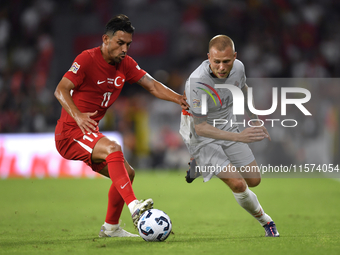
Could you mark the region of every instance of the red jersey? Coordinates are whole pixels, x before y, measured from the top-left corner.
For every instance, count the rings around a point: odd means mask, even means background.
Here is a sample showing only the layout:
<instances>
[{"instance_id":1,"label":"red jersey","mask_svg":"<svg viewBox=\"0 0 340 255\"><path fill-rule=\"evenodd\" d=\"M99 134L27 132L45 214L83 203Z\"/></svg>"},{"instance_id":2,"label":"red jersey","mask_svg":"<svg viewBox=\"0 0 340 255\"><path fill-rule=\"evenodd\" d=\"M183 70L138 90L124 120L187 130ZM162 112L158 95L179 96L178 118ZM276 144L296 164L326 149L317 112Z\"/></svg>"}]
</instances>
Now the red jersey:
<instances>
[{"instance_id":1,"label":"red jersey","mask_svg":"<svg viewBox=\"0 0 340 255\"><path fill-rule=\"evenodd\" d=\"M108 109L115 101L119 95L126 81L130 83L135 83L147 73L144 70L140 69L138 65L131 57L127 56L119 63L115 65L108 64L104 59L101 53L100 46L92 49L86 50L76 57L70 69L65 73L64 77L68 78L75 86L73 90L72 97L75 104L81 112L93 112L98 111L97 115L90 117L97 122L102 119ZM59 139L64 139L65 137L61 134L65 126L75 126L77 125L73 118L62 108L61 116L56 127L56 134L60 134Z\"/></svg>"}]
</instances>

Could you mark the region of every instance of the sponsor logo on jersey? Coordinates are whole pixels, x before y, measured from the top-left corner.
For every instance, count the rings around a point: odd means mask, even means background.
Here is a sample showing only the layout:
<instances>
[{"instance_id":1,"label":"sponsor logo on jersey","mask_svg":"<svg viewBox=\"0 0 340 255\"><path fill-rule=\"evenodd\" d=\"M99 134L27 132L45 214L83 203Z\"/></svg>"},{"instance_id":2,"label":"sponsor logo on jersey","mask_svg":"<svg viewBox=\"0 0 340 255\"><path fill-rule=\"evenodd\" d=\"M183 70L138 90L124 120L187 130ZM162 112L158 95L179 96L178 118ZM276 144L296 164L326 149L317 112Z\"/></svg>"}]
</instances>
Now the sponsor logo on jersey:
<instances>
[{"instance_id":1,"label":"sponsor logo on jersey","mask_svg":"<svg viewBox=\"0 0 340 255\"><path fill-rule=\"evenodd\" d=\"M97 83L99 85L105 82L105 80L103 81L98 80Z\"/></svg>"},{"instance_id":2,"label":"sponsor logo on jersey","mask_svg":"<svg viewBox=\"0 0 340 255\"><path fill-rule=\"evenodd\" d=\"M200 108L201 106L201 100L197 99L193 99L193 108Z\"/></svg>"},{"instance_id":3,"label":"sponsor logo on jersey","mask_svg":"<svg viewBox=\"0 0 340 255\"><path fill-rule=\"evenodd\" d=\"M69 70L70 71L74 73L75 74L76 74L80 67L80 65L76 62L74 62Z\"/></svg>"}]
</instances>

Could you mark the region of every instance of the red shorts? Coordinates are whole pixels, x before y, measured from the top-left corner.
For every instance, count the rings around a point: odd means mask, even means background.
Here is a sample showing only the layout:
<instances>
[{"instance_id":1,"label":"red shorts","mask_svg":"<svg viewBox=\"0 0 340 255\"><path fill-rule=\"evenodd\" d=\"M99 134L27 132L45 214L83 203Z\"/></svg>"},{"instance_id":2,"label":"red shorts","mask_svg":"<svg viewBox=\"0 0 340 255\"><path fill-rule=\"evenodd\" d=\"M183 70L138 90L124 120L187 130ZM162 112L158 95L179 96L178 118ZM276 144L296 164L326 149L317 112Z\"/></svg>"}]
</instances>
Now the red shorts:
<instances>
[{"instance_id":1,"label":"red shorts","mask_svg":"<svg viewBox=\"0 0 340 255\"><path fill-rule=\"evenodd\" d=\"M97 142L103 137L105 137L98 129L92 133L84 135L78 126L71 127L69 126L65 130L65 124L63 129L59 126L64 124L59 122L58 123L55 136L56 147L61 156L67 159L72 160L80 160L82 161L92 168L93 171L97 172L104 168L107 164L106 161L99 163L93 163L91 158L93 149ZM59 139L61 134L62 134L63 139ZM62 129L61 133L56 133Z\"/></svg>"}]
</instances>

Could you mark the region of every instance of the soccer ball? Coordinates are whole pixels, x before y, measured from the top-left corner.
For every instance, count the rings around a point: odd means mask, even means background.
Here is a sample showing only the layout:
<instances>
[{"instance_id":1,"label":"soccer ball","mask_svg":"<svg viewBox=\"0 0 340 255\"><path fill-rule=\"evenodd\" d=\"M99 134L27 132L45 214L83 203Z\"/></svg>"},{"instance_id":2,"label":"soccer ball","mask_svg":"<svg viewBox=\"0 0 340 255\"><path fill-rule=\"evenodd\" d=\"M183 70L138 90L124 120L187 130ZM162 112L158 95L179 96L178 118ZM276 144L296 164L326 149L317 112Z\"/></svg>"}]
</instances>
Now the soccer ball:
<instances>
[{"instance_id":1,"label":"soccer ball","mask_svg":"<svg viewBox=\"0 0 340 255\"><path fill-rule=\"evenodd\" d=\"M170 219L168 215L162 211L157 209L151 209L146 211L145 211L141 216L138 222L138 230L141 237L146 241L163 241L169 236L172 229L172 224Z\"/></svg>"}]
</instances>

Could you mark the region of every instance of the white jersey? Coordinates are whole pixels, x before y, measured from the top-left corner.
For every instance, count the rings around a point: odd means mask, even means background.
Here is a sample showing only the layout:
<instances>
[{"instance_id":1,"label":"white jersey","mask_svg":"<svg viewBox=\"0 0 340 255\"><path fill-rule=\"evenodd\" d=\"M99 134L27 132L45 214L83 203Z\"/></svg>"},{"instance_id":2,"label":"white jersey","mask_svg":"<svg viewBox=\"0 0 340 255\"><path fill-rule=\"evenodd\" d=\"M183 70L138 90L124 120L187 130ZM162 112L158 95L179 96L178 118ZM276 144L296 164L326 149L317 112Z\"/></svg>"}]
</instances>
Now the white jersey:
<instances>
[{"instance_id":1,"label":"white jersey","mask_svg":"<svg viewBox=\"0 0 340 255\"><path fill-rule=\"evenodd\" d=\"M204 93L207 100L207 114L207 123L213 126L214 124L214 120L220 119L227 120L221 124L217 124L223 122L216 122L215 127L221 130L232 132L239 132L238 125L232 124L236 122L236 118L233 114L233 98L230 90L224 88L216 89L214 84L221 84L234 85L241 89L245 86L246 78L243 63L236 59L230 72L227 78L221 79L215 77L212 72L209 66L209 60L205 60L190 76L186 82L185 89L186 94L190 108L188 112L197 117L203 117L202 112L203 103L201 98ZM187 125L190 127L181 127L180 133L181 133L187 145L194 147L190 148L196 150L209 143L213 142L219 144L230 145L234 143L234 142L203 137L196 134L192 120L190 117L191 121L187 120Z\"/></svg>"}]
</instances>

